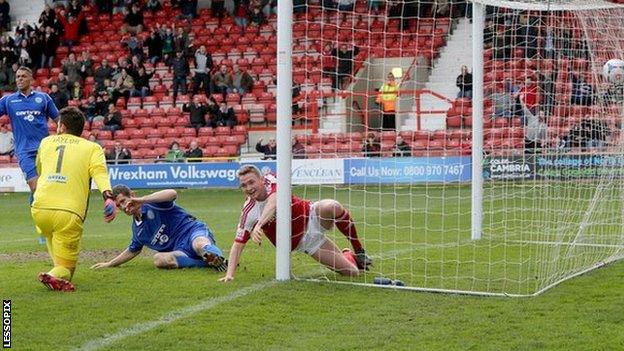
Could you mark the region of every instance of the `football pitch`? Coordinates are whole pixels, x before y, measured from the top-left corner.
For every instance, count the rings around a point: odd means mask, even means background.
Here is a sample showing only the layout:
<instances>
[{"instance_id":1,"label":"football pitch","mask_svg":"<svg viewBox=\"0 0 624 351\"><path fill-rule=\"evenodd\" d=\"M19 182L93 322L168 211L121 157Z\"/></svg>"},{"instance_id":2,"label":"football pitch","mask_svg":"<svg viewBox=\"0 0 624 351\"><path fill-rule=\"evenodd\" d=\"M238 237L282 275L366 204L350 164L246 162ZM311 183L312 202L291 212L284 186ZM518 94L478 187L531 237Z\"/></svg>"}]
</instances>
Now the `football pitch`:
<instances>
[{"instance_id":1,"label":"football pitch","mask_svg":"<svg viewBox=\"0 0 624 351\"><path fill-rule=\"evenodd\" d=\"M372 288L352 285L302 281L274 282L274 248L266 239L260 247L250 242L245 249L235 280L225 285L216 281L222 275L206 269L160 270L153 267L152 254L146 248L140 257L120 267L100 270L88 269L93 263L109 260L126 247L130 240L130 218L121 213L111 225L101 221L101 197L93 193L86 222L79 265L73 280L77 289L75 293L52 293L36 281L36 273L50 269L50 261L34 235L26 194L0 194L0 298L12 301L12 347L17 350L289 350L293 349L310 350L612 350L624 348L624 297L622 290L624 263L618 262L565 282L533 298L480 297ZM540 270L529 262L549 248L535 243L547 237L521 234L534 215L535 193L544 189L505 189L521 192L520 200L510 200L492 195L484 227L489 230L481 244L470 244L470 199L468 186L427 187L370 187L362 188L295 188L296 192L310 199L334 197L349 206L367 250L376 259L372 271L354 281L368 284L377 275L400 279L410 285L466 290L510 291L521 294L533 293L539 285L531 275ZM178 203L210 226L221 248L229 252L243 199L239 190L180 190ZM292 263L295 276L323 280L344 280L300 253L294 253ZM545 216L560 216L568 224L580 220L571 216L574 207L553 195L553 211ZM341 248L348 246L346 240L335 233L331 235ZM573 198L591 200L592 194L573 194ZM514 216L495 208L504 207L519 212ZM581 251L577 263L592 252ZM495 237L504 230L507 237ZM497 225L505 218L506 227Z\"/></svg>"}]
</instances>

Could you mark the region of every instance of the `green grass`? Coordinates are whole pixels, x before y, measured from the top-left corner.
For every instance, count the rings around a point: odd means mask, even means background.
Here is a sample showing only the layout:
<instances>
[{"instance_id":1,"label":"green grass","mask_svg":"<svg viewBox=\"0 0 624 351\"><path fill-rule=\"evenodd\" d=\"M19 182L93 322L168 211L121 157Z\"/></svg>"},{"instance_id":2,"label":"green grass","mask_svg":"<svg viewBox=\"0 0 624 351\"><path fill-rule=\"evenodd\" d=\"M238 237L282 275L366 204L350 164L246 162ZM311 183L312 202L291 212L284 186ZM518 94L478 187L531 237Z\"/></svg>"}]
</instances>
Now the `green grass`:
<instances>
[{"instance_id":1,"label":"green grass","mask_svg":"<svg viewBox=\"0 0 624 351\"><path fill-rule=\"evenodd\" d=\"M274 248L268 244L247 246L235 281L228 284L217 283L218 274L200 269L169 271L153 269L150 255L143 255L120 268L92 271L87 266L122 249L129 243L129 219L123 215L110 225L100 219L101 200L94 195L82 242L83 255L74 279L78 291L71 294L50 293L34 279L37 272L49 269L49 259L33 253L44 251L37 243L24 194L0 194L0 292L0 297L13 300L13 348L19 350L73 349L117 332L141 326L195 306L203 310L104 345L105 350L203 350L207 349L240 350L333 349L498 350L607 350L624 348L624 335L620 330L624 319L624 297L621 293L624 266L621 262L570 280L535 298L488 298L377 289L338 284L298 281L264 284L274 277ZM561 229L583 220L577 214L597 193L585 186L567 190L559 187L494 187L486 192L485 238L476 243L469 240L470 190L464 186L396 188L370 187L360 188L295 189L309 198L334 197L349 204L368 251L376 257L374 270L356 281L369 283L376 274L397 278L415 286L528 294L587 263L614 253L603 248L563 248L556 260L551 246L515 242L511 240L546 240L561 234ZM207 223L215 231L221 247L229 250L243 199L240 191L230 190L180 191L179 203ZM620 207L610 204L594 210L593 227L580 238L587 241L598 235L601 243L611 243L612 222L598 220L611 217ZM294 274L325 279L341 279L300 254L293 255ZM261 287L238 298L222 300L249 287ZM332 236L341 247L348 244L334 232ZM204 308L212 301L222 301L209 309ZM545 205L552 210L542 214Z\"/></svg>"}]
</instances>

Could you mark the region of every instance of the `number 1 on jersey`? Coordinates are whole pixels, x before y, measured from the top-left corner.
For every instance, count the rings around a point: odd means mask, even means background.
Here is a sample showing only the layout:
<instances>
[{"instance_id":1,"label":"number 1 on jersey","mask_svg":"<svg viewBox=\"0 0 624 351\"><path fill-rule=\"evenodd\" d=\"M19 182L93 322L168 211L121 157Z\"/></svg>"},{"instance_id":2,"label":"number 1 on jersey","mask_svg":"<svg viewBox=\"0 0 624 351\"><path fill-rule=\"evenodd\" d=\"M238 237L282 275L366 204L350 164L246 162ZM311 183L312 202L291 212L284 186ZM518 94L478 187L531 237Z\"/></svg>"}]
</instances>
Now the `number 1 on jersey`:
<instances>
[{"instance_id":1,"label":"number 1 on jersey","mask_svg":"<svg viewBox=\"0 0 624 351\"><path fill-rule=\"evenodd\" d=\"M56 149L59 153L56 170L56 173L59 174L61 173L62 164L64 155L65 147L67 146L63 145L59 145Z\"/></svg>"}]
</instances>

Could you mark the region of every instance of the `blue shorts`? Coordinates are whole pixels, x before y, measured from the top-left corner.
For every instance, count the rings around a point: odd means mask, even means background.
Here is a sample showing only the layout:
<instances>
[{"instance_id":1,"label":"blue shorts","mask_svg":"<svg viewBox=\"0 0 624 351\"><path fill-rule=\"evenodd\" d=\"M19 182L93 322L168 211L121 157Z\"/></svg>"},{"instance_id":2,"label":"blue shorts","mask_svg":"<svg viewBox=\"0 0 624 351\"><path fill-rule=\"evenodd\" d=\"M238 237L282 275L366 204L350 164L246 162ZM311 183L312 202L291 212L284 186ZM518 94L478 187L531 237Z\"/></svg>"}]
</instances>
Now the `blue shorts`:
<instances>
[{"instance_id":1,"label":"blue shorts","mask_svg":"<svg viewBox=\"0 0 624 351\"><path fill-rule=\"evenodd\" d=\"M199 237L205 237L209 239L213 245L217 245L216 244L213 233L204 225L198 226L191 231L190 235L187 235L186 238L179 241L174 248L174 251L180 251L184 253L189 257L195 259L203 259L195 251L192 244L195 239Z\"/></svg>"},{"instance_id":2,"label":"blue shorts","mask_svg":"<svg viewBox=\"0 0 624 351\"><path fill-rule=\"evenodd\" d=\"M27 181L32 179L38 175L36 168L36 162L37 150L31 150L33 151L28 151L18 154L17 155L19 167L20 167L23 173L26 180Z\"/></svg>"}]
</instances>

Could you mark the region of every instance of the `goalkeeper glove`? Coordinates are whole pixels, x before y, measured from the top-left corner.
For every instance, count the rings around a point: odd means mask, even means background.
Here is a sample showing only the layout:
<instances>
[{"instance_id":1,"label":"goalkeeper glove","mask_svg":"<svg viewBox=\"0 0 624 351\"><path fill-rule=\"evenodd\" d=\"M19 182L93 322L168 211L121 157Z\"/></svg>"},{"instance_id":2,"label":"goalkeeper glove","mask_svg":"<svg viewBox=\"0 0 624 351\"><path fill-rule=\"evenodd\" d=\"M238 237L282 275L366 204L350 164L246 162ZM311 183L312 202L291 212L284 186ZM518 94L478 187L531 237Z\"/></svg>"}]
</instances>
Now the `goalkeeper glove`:
<instances>
[{"instance_id":1,"label":"goalkeeper glove","mask_svg":"<svg viewBox=\"0 0 624 351\"><path fill-rule=\"evenodd\" d=\"M104 200L104 218L105 222L110 222L115 218L116 214L116 207L111 191L106 190L102 193Z\"/></svg>"}]
</instances>

